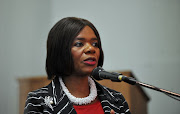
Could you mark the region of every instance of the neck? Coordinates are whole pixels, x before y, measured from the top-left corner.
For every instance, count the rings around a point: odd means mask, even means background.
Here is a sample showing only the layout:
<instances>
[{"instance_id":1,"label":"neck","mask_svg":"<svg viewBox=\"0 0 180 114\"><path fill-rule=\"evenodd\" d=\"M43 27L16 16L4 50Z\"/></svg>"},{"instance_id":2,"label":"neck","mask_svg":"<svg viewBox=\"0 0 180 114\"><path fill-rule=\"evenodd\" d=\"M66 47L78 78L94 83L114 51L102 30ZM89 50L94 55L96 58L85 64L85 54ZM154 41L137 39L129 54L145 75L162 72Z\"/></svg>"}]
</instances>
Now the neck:
<instances>
[{"instance_id":1,"label":"neck","mask_svg":"<svg viewBox=\"0 0 180 114\"><path fill-rule=\"evenodd\" d=\"M85 91L81 91L84 90L89 90L89 89L81 89L79 90L80 89L74 90L74 89L75 88L78 87L83 88L84 88L83 85L85 84L83 83L79 85L81 86L74 86L76 87L72 86L75 84L70 85L70 88L74 88L73 89L71 89L68 90L68 89L65 85L61 77L59 79L63 90L71 102L75 105L86 105L91 104L97 101L98 100L97 95L97 89L94 81L89 77L88 78L88 84L89 82L88 86L86 86L84 87L86 88L86 87L91 89L90 90L90 92L88 91L89 92ZM70 90L71 90L71 92L69 91ZM72 79L71 77L70 79ZM83 79L85 79L84 77ZM89 94L86 94L87 93Z\"/></svg>"},{"instance_id":2,"label":"neck","mask_svg":"<svg viewBox=\"0 0 180 114\"><path fill-rule=\"evenodd\" d=\"M77 76L71 75L73 76L64 77L63 80L65 84L65 85L71 94L76 97L80 98L87 97L89 94L90 93L88 80L88 76L82 76L84 77Z\"/></svg>"}]
</instances>

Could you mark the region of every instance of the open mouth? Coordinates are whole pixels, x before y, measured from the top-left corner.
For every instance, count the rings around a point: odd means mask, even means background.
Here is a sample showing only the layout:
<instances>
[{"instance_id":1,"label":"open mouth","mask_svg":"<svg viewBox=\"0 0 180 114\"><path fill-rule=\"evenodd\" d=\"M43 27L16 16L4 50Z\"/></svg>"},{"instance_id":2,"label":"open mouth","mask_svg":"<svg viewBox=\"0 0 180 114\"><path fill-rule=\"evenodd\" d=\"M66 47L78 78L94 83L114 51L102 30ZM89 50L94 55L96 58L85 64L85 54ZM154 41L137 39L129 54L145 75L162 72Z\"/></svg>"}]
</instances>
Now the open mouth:
<instances>
[{"instance_id":1,"label":"open mouth","mask_svg":"<svg viewBox=\"0 0 180 114\"><path fill-rule=\"evenodd\" d=\"M96 59L91 57L84 60L84 62L85 64L90 65L95 65L96 63Z\"/></svg>"}]
</instances>

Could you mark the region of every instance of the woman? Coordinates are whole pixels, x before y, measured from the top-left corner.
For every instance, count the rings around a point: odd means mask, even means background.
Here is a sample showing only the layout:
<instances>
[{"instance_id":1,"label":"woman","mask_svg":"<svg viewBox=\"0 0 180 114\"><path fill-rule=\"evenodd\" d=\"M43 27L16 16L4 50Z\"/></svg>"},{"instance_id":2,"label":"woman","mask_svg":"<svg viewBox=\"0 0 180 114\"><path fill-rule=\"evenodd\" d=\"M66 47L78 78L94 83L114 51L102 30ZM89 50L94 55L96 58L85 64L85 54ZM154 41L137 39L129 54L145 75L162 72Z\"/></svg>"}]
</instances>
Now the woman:
<instances>
[{"instance_id":1,"label":"woman","mask_svg":"<svg viewBox=\"0 0 180 114\"><path fill-rule=\"evenodd\" d=\"M24 110L24 113L40 113L77 114L97 114L112 113L110 114L119 113L123 113L130 114L129 108L127 103L121 93L115 91L105 87L101 85L95 81L90 77L92 70L98 66L103 66L103 51L101 47L101 42L100 37L98 32L92 23L87 20L79 18L73 17L68 17L63 19L56 23L49 33L47 43L47 51L46 68L48 79L53 79L51 83L47 86L37 90L29 93Z\"/></svg>"}]
</instances>

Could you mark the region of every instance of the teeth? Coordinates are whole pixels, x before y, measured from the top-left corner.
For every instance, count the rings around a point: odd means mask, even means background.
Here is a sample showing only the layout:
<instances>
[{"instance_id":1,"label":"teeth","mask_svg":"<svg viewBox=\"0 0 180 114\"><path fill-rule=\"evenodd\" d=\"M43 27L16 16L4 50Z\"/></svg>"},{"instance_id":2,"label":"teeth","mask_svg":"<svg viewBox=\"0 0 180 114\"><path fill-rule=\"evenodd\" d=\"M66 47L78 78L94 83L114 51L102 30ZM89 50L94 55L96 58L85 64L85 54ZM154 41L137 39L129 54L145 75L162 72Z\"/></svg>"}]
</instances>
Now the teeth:
<instances>
[{"instance_id":1,"label":"teeth","mask_svg":"<svg viewBox=\"0 0 180 114\"><path fill-rule=\"evenodd\" d=\"M90 61L91 62L96 60L91 59L88 59L84 61Z\"/></svg>"},{"instance_id":2,"label":"teeth","mask_svg":"<svg viewBox=\"0 0 180 114\"><path fill-rule=\"evenodd\" d=\"M88 58L85 60L83 61L90 61L88 62L96 61L96 60L92 58Z\"/></svg>"}]
</instances>

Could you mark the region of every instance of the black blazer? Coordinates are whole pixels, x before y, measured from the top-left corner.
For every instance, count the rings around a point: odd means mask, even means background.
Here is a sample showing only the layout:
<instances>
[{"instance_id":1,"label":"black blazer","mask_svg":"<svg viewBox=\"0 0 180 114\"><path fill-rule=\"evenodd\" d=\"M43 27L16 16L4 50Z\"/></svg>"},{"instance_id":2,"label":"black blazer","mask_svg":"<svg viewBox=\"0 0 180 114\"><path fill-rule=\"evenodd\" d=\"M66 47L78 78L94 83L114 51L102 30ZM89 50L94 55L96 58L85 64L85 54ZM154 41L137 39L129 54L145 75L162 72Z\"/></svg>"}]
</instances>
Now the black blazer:
<instances>
[{"instance_id":1,"label":"black blazer","mask_svg":"<svg viewBox=\"0 0 180 114\"><path fill-rule=\"evenodd\" d=\"M73 105L66 95L62 89L62 88L60 85L59 79L57 76L50 84L35 91L31 92L28 94L24 110L24 114L48 114L77 114L73 106ZM114 90L113 90L101 85L95 81L97 89L98 97L100 100L103 109L105 113L105 114L109 114L111 109L113 109L116 113L117 114L130 114L130 111L127 103L124 98L122 94Z\"/></svg>"}]
</instances>

